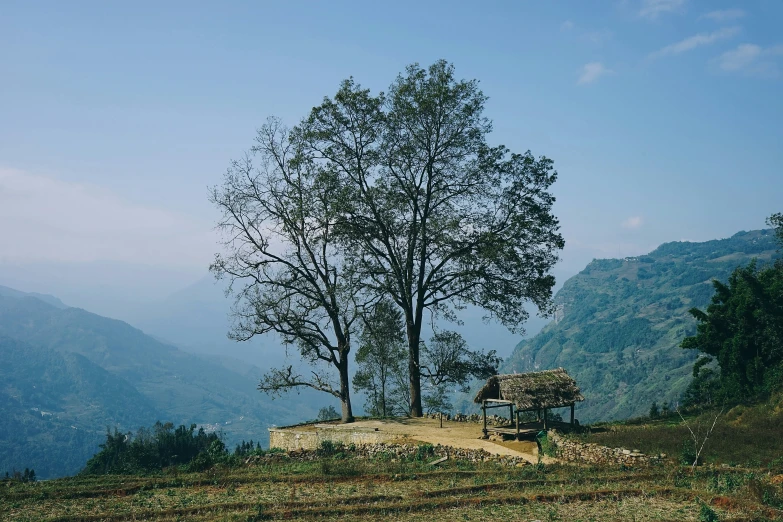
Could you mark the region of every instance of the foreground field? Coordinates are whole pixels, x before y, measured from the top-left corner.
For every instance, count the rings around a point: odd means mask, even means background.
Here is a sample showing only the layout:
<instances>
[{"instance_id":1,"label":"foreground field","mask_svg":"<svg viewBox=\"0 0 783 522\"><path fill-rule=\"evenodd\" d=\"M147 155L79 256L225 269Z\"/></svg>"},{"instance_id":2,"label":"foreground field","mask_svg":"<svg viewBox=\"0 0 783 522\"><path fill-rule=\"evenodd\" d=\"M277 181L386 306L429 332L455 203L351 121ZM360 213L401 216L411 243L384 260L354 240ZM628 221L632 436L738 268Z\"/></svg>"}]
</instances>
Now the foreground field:
<instances>
[{"instance_id":1,"label":"foreground field","mask_svg":"<svg viewBox=\"0 0 783 522\"><path fill-rule=\"evenodd\" d=\"M339 455L306 462L279 457L233 469L217 468L198 474L167 473L153 477L121 476L79 477L29 484L0 482L0 519L24 521L215 520L245 521L279 519L365 520L369 519L438 520L602 520L783 520L783 513L772 504L783 497L768 473L730 470L699 470L695 476L677 466L633 470L558 465L505 468L494 464L447 461L436 468L423 460L396 461L392 459L364 460Z\"/></svg>"}]
</instances>

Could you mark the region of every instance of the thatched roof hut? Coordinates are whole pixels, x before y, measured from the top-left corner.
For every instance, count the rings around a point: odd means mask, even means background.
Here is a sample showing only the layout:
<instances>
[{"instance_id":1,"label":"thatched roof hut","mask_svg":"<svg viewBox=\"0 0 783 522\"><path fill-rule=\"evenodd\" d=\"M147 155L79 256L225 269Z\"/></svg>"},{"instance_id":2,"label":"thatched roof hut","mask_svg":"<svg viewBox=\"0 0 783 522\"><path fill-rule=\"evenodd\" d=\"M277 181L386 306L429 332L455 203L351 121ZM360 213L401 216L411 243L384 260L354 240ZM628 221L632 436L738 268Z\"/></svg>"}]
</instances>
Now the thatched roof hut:
<instances>
[{"instance_id":1,"label":"thatched roof hut","mask_svg":"<svg viewBox=\"0 0 783 522\"><path fill-rule=\"evenodd\" d=\"M584 400L574 379L570 377L562 367L557 369L517 374L498 375L490 377L475 397L474 402L481 404L485 400L505 400L514 403L518 411L525 411L556 408L569 406Z\"/></svg>"}]
</instances>

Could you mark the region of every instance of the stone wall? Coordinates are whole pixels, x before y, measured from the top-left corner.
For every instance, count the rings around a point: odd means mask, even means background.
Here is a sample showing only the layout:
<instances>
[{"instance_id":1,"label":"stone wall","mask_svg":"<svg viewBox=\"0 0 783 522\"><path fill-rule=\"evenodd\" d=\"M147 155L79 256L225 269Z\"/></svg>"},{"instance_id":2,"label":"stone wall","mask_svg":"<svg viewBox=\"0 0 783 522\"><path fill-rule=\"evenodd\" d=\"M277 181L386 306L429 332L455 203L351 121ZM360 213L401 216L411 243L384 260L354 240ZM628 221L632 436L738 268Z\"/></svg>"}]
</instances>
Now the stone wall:
<instances>
[{"instance_id":1,"label":"stone wall","mask_svg":"<svg viewBox=\"0 0 783 522\"><path fill-rule=\"evenodd\" d=\"M315 424L313 425L300 425L299 427L269 428L270 442L269 447L282 449L286 451L307 450L314 450L320 447L322 441L328 440L346 445L360 445L373 444L392 441L397 435L380 432L375 428L344 427L336 425L327 425Z\"/></svg>"},{"instance_id":2,"label":"stone wall","mask_svg":"<svg viewBox=\"0 0 783 522\"><path fill-rule=\"evenodd\" d=\"M357 444L342 445L335 450L352 457L388 460L407 460L423 456L423 460L430 461L445 457L451 459L468 461L476 463L481 462L495 463L499 465L521 467L529 464L524 458L492 454L482 449L467 449L441 445L417 444L398 444L381 442L379 443ZM318 450L310 449L298 449L280 453L272 453L261 456L248 457L246 464L259 463L268 460L278 460L287 459L303 461L311 461L323 458Z\"/></svg>"},{"instance_id":3,"label":"stone wall","mask_svg":"<svg viewBox=\"0 0 783 522\"><path fill-rule=\"evenodd\" d=\"M564 460L575 462L582 462L598 464L619 464L631 466L648 465L661 462L667 455L645 455L638 451L621 448L612 448L595 444L580 442L566 437L553 430L548 430L547 435L548 440L556 446L556 456Z\"/></svg>"}]
</instances>

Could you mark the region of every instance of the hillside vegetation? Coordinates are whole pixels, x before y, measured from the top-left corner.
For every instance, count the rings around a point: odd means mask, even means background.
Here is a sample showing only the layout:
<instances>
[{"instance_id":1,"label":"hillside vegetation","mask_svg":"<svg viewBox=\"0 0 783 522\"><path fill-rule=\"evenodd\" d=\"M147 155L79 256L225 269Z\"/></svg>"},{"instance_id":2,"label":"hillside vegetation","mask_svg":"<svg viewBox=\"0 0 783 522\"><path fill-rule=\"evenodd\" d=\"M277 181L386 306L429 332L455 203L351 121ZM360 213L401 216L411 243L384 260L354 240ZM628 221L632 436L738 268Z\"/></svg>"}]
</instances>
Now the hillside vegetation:
<instances>
[{"instance_id":1,"label":"hillside vegetation","mask_svg":"<svg viewBox=\"0 0 783 522\"><path fill-rule=\"evenodd\" d=\"M160 342L123 322L102 317L76 308L58 307L34 297L23 295L0 295L0 411L4 415L0 431L0 472L33 467L40 478L48 478L76 473L97 450L109 427L129 431L164 420L187 425L193 423L223 432L229 445L244 440L265 438L268 425L290 423L315 416L318 407L305 403L289 404L271 401L256 391L260 371L233 371L216 360L208 361Z\"/></svg>"},{"instance_id":2,"label":"hillside vegetation","mask_svg":"<svg viewBox=\"0 0 783 522\"><path fill-rule=\"evenodd\" d=\"M594 260L581 272L567 281L555 297L559 310L557 318L532 339L521 342L500 370L506 373L530 371L539 368L565 367L579 384L587 401L578 405L578 418L584 422L634 417L647 413L651 403L677 402L691 380L693 364L698 355L694 350L683 350L678 346L684 337L696 334L696 322L688 312L691 307L705 308L714 292L712 278L725 282L733 270L756 257L761 264L775 258L778 246L771 230L735 233L731 238L700 243L684 242L666 243L647 255L632 258Z\"/></svg>"}]
</instances>

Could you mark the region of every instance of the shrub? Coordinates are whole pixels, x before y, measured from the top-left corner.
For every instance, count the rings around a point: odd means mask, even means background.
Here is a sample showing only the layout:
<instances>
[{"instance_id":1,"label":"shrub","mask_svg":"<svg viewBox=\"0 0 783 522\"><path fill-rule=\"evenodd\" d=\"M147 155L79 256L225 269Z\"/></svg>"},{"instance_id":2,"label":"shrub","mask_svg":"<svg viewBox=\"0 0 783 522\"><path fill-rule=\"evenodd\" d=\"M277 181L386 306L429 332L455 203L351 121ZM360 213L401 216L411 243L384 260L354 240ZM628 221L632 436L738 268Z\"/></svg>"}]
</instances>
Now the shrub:
<instances>
[{"instance_id":1,"label":"shrub","mask_svg":"<svg viewBox=\"0 0 783 522\"><path fill-rule=\"evenodd\" d=\"M540 434L542 435L535 437L539 447L539 454L551 457L555 457L557 452L557 445L548 438L546 434Z\"/></svg>"},{"instance_id":2,"label":"shrub","mask_svg":"<svg viewBox=\"0 0 783 522\"><path fill-rule=\"evenodd\" d=\"M344 444L340 442L335 442L331 440L322 440L317 450L317 455L322 458L335 456L338 452L342 452L344 449Z\"/></svg>"},{"instance_id":3,"label":"shrub","mask_svg":"<svg viewBox=\"0 0 783 522\"><path fill-rule=\"evenodd\" d=\"M700 522L718 522L719 520L718 514L705 503L701 503L699 518Z\"/></svg>"},{"instance_id":4,"label":"shrub","mask_svg":"<svg viewBox=\"0 0 783 522\"><path fill-rule=\"evenodd\" d=\"M423 444L418 446L415 454L414 459L418 461L422 461L426 460L434 455L434 447L430 444Z\"/></svg>"},{"instance_id":5,"label":"shrub","mask_svg":"<svg viewBox=\"0 0 783 522\"><path fill-rule=\"evenodd\" d=\"M693 441L687 439L683 441L680 452L679 457L680 464L685 465L692 466L696 460L696 465L702 465L702 459L700 455L697 461L696 449L694 447Z\"/></svg>"},{"instance_id":6,"label":"shrub","mask_svg":"<svg viewBox=\"0 0 783 522\"><path fill-rule=\"evenodd\" d=\"M160 470L166 467L184 464L188 465L198 457L198 461L194 466L209 466L226 459L228 455L224 444L216 433L206 433L202 427L196 432L196 424L191 424L189 428L182 425L175 429L172 423L162 423L158 422L151 429L143 428L139 429L135 436L120 432L116 429L112 432L107 432L106 442L100 446L101 450L88 461L82 474L142 474Z\"/></svg>"},{"instance_id":7,"label":"shrub","mask_svg":"<svg viewBox=\"0 0 783 522\"><path fill-rule=\"evenodd\" d=\"M33 469L25 468L24 472L21 472L15 469L9 474L9 472L5 473L5 480L21 482L25 483L32 482L36 482L37 480L35 472Z\"/></svg>"}]
</instances>

